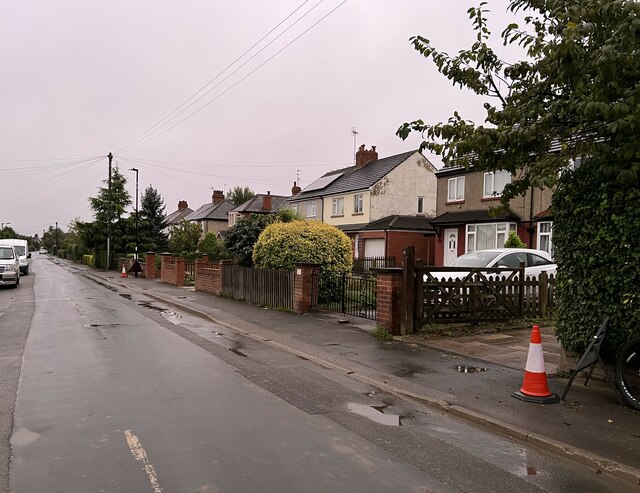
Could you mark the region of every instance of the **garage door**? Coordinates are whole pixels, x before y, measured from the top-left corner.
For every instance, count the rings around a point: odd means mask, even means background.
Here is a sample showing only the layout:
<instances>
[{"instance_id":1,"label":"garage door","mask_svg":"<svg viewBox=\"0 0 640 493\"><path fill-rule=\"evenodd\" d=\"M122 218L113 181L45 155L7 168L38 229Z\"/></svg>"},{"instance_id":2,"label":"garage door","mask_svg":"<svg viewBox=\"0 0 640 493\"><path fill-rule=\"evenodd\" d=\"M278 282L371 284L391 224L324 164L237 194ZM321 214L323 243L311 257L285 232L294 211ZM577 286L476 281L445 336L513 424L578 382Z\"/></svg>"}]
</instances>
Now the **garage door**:
<instances>
[{"instance_id":1,"label":"garage door","mask_svg":"<svg viewBox=\"0 0 640 493\"><path fill-rule=\"evenodd\" d=\"M365 239L365 257L385 257L385 239Z\"/></svg>"}]
</instances>

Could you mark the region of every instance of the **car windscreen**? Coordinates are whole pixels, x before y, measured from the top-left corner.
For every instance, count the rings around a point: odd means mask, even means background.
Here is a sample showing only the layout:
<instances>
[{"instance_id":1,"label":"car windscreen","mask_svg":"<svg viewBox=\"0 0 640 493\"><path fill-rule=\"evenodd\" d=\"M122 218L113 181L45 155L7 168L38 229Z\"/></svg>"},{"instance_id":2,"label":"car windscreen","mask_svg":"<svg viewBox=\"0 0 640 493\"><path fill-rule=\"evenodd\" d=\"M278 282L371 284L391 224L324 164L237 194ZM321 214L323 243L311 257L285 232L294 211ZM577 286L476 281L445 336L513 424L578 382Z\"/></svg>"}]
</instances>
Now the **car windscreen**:
<instances>
[{"instance_id":1,"label":"car windscreen","mask_svg":"<svg viewBox=\"0 0 640 493\"><path fill-rule=\"evenodd\" d=\"M466 254L458 258L447 265L447 267L454 267L473 268L486 267L494 258L500 254L500 252L479 251Z\"/></svg>"},{"instance_id":2,"label":"car windscreen","mask_svg":"<svg viewBox=\"0 0 640 493\"><path fill-rule=\"evenodd\" d=\"M14 259L14 256L13 249L5 247L0 247L0 260L3 260Z\"/></svg>"},{"instance_id":3,"label":"car windscreen","mask_svg":"<svg viewBox=\"0 0 640 493\"><path fill-rule=\"evenodd\" d=\"M25 251L26 250L24 246L15 245L14 248L17 254L20 255L24 255L26 254Z\"/></svg>"}]
</instances>

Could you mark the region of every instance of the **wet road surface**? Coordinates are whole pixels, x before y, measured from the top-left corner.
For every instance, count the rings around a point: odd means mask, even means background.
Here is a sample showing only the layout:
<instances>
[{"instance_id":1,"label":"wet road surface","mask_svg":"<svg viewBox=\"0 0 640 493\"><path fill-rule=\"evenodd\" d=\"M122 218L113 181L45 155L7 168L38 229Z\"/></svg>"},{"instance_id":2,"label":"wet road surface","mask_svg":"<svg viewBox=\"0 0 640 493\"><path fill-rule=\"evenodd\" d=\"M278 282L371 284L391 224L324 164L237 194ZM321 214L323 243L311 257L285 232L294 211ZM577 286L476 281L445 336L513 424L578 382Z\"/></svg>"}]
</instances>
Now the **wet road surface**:
<instances>
[{"instance_id":1,"label":"wet road surface","mask_svg":"<svg viewBox=\"0 0 640 493\"><path fill-rule=\"evenodd\" d=\"M333 371L243 337L230 330L174 310L142 296L105 287L49 260L34 261L31 283L18 287L35 290L35 308L22 366L12 440L11 486L13 492L129 492L366 491L637 491L610 478L594 474L579 465L544 454L383 393Z\"/></svg>"}]
</instances>

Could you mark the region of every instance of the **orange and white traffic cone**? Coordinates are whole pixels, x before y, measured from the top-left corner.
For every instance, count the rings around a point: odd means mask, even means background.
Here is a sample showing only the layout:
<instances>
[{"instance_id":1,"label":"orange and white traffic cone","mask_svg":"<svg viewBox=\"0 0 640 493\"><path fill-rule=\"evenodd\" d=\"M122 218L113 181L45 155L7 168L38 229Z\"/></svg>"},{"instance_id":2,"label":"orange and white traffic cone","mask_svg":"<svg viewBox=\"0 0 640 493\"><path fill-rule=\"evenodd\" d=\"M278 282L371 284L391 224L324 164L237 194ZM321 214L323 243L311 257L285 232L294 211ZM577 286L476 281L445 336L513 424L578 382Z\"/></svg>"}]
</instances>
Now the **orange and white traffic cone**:
<instances>
[{"instance_id":1,"label":"orange and white traffic cone","mask_svg":"<svg viewBox=\"0 0 640 493\"><path fill-rule=\"evenodd\" d=\"M124 264L122 268L121 278L126 278L128 277L125 266Z\"/></svg>"},{"instance_id":2,"label":"orange and white traffic cone","mask_svg":"<svg viewBox=\"0 0 640 493\"><path fill-rule=\"evenodd\" d=\"M520 390L512 392L512 396L518 399L528 402L546 404L560 402L558 395L550 392L547 381L540 330L538 325L533 325L523 384Z\"/></svg>"}]
</instances>

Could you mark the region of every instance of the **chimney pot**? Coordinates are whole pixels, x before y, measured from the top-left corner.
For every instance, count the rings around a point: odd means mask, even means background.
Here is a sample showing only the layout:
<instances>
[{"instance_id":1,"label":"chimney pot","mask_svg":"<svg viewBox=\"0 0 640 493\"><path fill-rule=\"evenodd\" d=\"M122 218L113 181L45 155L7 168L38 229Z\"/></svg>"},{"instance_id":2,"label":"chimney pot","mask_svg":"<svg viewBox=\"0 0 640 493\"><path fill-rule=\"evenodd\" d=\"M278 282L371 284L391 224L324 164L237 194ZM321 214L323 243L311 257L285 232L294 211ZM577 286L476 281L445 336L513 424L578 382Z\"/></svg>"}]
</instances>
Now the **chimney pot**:
<instances>
[{"instance_id":1,"label":"chimney pot","mask_svg":"<svg viewBox=\"0 0 640 493\"><path fill-rule=\"evenodd\" d=\"M212 196L212 200L213 204L218 204L224 202L225 198L224 194L222 190L214 190Z\"/></svg>"},{"instance_id":2,"label":"chimney pot","mask_svg":"<svg viewBox=\"0 0 640 493\"><path fill-rule=\"evenodd\" d=\"M186 201L179 201L178 204L178 210L181 211L189 207Z\"/></svg>"},{"instance_id":3,"label":"chimney pot","mask_svg":"<svg viewBox=\"0 0 640 493\"><path fill-rule=\"evenodd\" d=\"M292 196L296 195L301 192L301 187L297 186L297 184L295 180L294 182L291 191Z\"/></svg>"},{"instance_id":4,"label":"chimney pot","mask_svg":"<svg viewBox=\"0 0 640 493\"><path fill-rule=\"evenodd\" d=\"M372 146L371 150L365 150L365 145L361 145L360 148L356 154L356 168L358 169L363 167L369 163L378 159L378 154L376 150L376 146Z\"/></svg>"}]
</instances>

